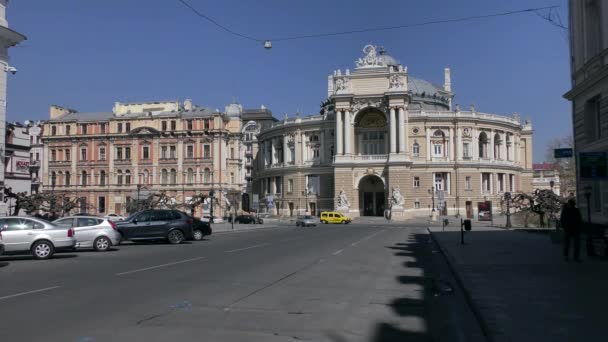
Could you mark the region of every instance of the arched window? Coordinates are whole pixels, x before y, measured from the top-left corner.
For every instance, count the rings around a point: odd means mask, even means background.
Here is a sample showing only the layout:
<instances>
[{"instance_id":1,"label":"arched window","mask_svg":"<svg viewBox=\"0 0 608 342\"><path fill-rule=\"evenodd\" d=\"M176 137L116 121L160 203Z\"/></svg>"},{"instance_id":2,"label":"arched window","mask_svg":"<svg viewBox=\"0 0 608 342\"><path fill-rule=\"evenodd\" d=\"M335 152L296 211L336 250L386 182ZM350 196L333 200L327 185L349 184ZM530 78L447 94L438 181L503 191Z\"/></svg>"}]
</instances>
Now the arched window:
<instances>
[{"instance_id":1,"label":"arched window","mask_svg":"<svg viewBox=\"0 0 608 342\"><path fill-rule=\"evenodd\" d=\"M168 173L166 169L162 169L161 174L161 183L162 185L166 185L168 182Z\"/></svg>"},{"instance_id":2,"label":"arched window","mask_svg":"<svg viewBox=\"0 0 608 342\"><path fill-rule=\"evenodd\" d=\"M176 184L177 182L176 178L177 176L176 171L175 169L171 169L170 174L171 185L172 184Z\"/></svg>"},{"instance_id":3,"label":"arched window","mask_svg":"<svg viewBox=\"0 0 608 342\"><path fill-rule=\"evenodd\" d=\"M203 182L207 184L208 183L210 183L210 170L207 168L205 168L204 171L204 178Z\"/></svg>"},{"instance_id":4,"label":"arched window","mask_svg":"<svg viewBox=\"0 0 608 342\"><path fill-rule=\"evenodd\" d=\"M488 140L487 135L485 132L481 132L479 136L478 147L479 145L479 158L486 159L488 158Z\"/></svg>"},{"instance_id":5,"label":"arched window","mask_svg":"<svg viewBox=\"0 0 608 342\"><path fill-rule=\"evenodd\" d=\"M149 184L149 171L146 169L144 169L143 176L143 183L145 184Z\"/></svg>"},{"instance_id":6,"label":"arched window","mask_svg":"<svg viewBox=\"0 0 608 342\"><path fill-rule=\"evenodd\" d=\"M118 170L117 173L117 185L122 185L123 183L123 174L122 170Z\"/></svg>"},{"instance_id":7,"label":"arched window","mask_svg":"<svg viewBox=\"0 0 608 342\"><path fill-rule=\"evenodd\" d=\"M319 139L318 135L311 135L309 139L310 142L318 142L319 140Z\"/></svg>"},{"instance_id":8,"label":"arched window","mask_svg":"<svg viewBox=\"0 0 608 342\"><path fill-rule=\"evenodd\" d=\"M52 171L51 174L51 186L53 187L57 186L56 185L57 176L55 171Z\"/></svg>"},{"instance_id":9,"label":"arched window","mask_svg":"<svg viewBox=\"0 0 608 342\"><path fill-rule=\"evenodd\" d=\"M494 136L494 158L497 159L502 159L501 152L501 148L502 142L499 134L497 132Z\"/></svg>"},{"instance_id":10,"label":"arched window","mask_svg":"<svg viewBox=\"0 0 608 342\"><path fill-rule=\"evenodd\" d=\"M412 146L412 154L414 157L418 157L420 153L420 146L416 141Z\"/></svg>"},{"instance_id":11,"label":"arched window","mask_svg":"<svg viewBox=\"0 0 608 342\"><path fill-rule=\"evenodd\" d=\"M101 170L100 172L99 181L99 185L105 186L106 184L106 174L105 170Z\"/></svg>"},{"instance_id":12,"label":"arched window","mask_svg":"<svg viewBox=\"0 0 608 342\"><path fill-rule=\"evenodd\" d=\"M194 183L194 172L192 168L188 168L187 173L187 182L190 184Z\"/></svg>"},{"instance_id":13,"label":"arched window","mask_svg":"<svg viewBox=\"0 0 608 342\"><path fill-rule=\"evenodd\" d=\"M71 176L69 171L66 171L65 174L65 184L66 186L70 186L70 176Z\"/></svg>"},{"instance_id":14,"label":"arched window","mask_svg":"<svg viewBox=\"0 0 608 342\"><path fill-rule=\"evenodd\" d=\"M82 186L86 186L87 184L87 173L86 171L82 171L81 174L81 184Z\"/></svg>"},{"instance_id":15,"label":"arched window","mask_svg":"<svg viewBox=\"0 0 608 342\"><path fill-rule=\"evenodd\" d=\"M433 134L432 141L431 140L432 148L432 156L437 158L441 158L446 156L448 151L447 150L447 141L445 137L445 133L444 132L440 130L436 130Z\"/></svg>"},{"instance_id":16,"label":"arched window","mask_svg":"<svg viewBox=\"0 0 608 342\"><path fill-rule=\"evenodd\" d=\"M126 170L125 173L125 183L126 185L130 185L131 183L131 175L130 170Z\"/></svg>"}]
</instances>

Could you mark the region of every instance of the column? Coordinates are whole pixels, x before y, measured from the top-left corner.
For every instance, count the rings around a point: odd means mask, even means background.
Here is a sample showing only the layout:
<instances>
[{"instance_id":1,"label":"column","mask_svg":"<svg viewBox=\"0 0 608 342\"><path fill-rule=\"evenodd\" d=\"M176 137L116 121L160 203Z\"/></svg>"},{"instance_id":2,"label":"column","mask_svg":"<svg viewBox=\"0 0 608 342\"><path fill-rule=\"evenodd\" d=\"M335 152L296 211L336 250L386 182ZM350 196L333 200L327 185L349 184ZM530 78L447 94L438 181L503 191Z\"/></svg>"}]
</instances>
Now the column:
<instances>
[{"instance_id":1,"label":"column","mask_svg":"<svg viewBox=\"0 0 608 342\"><path fill-rule=\"evenodd\" d=\"M409 111L407 111L404 107L404 113L405 127L403 132L404 136L404 152L408 153L409 154L410 153L409 140Z\"/></svg>"},{"instance_id":2,"label":"column","mask_svg":"<svg viewBox=\"0 0 608 342\"><path fill-rule=\"evenodd\" d=\"M501 156L503 160L507 160L507 155L506 150L507 152L506 137L506 132L503 132L502 135L501 139L502 141L501 150L502 148L501 155Z\"/></svg>"},{"instance_id":3,"label":"column","mask_svg":"<svg viewBox=\"0 0 608 342\"><path fill-rule=\"evenodd\" d=\"M427 127L426 130L426 147L427 157L427 161L430 161L431 159L431 148L430 137L431 135L430 128Z\"/></svg>"},{"instance_id":4,"label":"column","mask_svg":"<svg viewBox=\"0 0 608 342\"><path fill-rule=\"evenodd\" d=\"M177 156L178 160L177 169L177 184L183 184L184 180L184 174L183 176L184 167L183 169L184 150L184 146L183 141L181 138L178 142L177 149ZM133 156L135 151L131 151Z\"/></svg>"},{"instance_id":5,"label":"column","mask_svg":"<svg viewBox=\"0 0 608 342\"><path fill-rule=\"evenodd\" d=\"M447 148L448 150L447 157L449 161L451 161L455 159L454 156L454 147L453 149L454 144L453 142L454 136L454 132L453 128L449 127L448 130L449 137L448 140L448 144Z\"/></svg>"},{"instance_id":6,"label":"column","mask_svg":"<svg viewBox=\"0 0 608 342\"><path fill-rule=\"evenodd\" d=\"M494 153L494 130L490 130L489 141L489 149L488 153L489 159L494 160L496 157Z\"/></svg>"},{"instance_id":7,"label":"column","mask_svg":"<svg viewBox=\"0 0 608 342\"><path fill-rule=\"evenodd\" d=\"M405 128L404 109L403 107L399 107L398 112L398 139L399 153L403 154L404 153L406 152L405 141L406 135Z\"/></svg>"},{"instance_id":8,"label":"column","mask_svg":"<svg viewBox=\"0 0 608 342\"><path fill-rule=\"evenodd\" d=\"M276 137L273 137L271 140L271 166L277 163L278 162L276 154Z\"/></svg>"},{"instance_id":9,"label":"column","mask_svg":"<svg viewBox=\"0 0 608 342\"><path fill-rule=\"evenodd\" d=\"M325 130L321 130L319 136L320 141L319 154L319 159L320 163L324 163L325 161L325 148L326 150L325 143Z\"/></svg>"},{"instance_id":10,"label":"column","mask_svg":"<svg viewBox=\"0 0 608 342\"><path fill-rule=\"evenodd\" d=\"M390 111L390 153L396 153L396 128L395 108L391 106Z\"/></svg>"},{"instance_id":11,"label":"column","mask_svg":"<svg viewBox=\"0 0 608 342\"><path fill-rule=\"evenodd\" d=\"M288 137L289 136L285 135L283 137L283 159L285 167L287 164L288 166L289 156L289 150L287 142L288 142Z\"/></svg>"},{"instance_id":12,"label":"column","mask_svg":"<svg viewBox=\"0 0 608 342\"><path fill-rule=\"evenodd\" d=\"M455 146L456 144L454 151L455 155L455 159L459 161L462 160L463 150L463 145L461 141L461 130L459 127L455 127ZM471 155L472 151L470 150L472 147L470 143L469 146L469 155Z\"/></svg>"},{"instance_id":13,"label":"column","mask_svg":"<svg viewBox=\"0 0 608 342\"><path fill-rule=\"evenodd\" d=\"M336 151L336 155L341 155L344 153L343 146L343 131L342 116L342 112L343 111L339 110L336 113L336 138L337 142L336 147L337 147Z\"/></svg>"},{"instance_id":14,"label":"column","mask_svg":"<svg viewBox=\"0 0 608 342\"><path fill-rule=\"evenodd\" d=\"M307 159L306 148L306 134L303 132L301 132L300 141L301 139L301 164L304 165Z\"/></svg>"},{"instance_id":15,"label":"column","mask_svg":"<svg viewBox=\"0 0 608 342\"><path fill-rule=\"evenodd\" d=\"M447 174L446 183L446 194L451 194L451 173L449 172L445 174Z\"/></svg>"},{"instance_id":16,"label":"column","mask_svg":"<svg viewBox=\"0 0 608 342\"><path fill-rule=\"evenodd\" d=\"M362 155L363 151L363 133L359 133L358 137L357 135L358 141L358 155Z\"/></svg>"},{"instance_id":17,"label":"column","mask_svg":"<svg viewBox=\"0 0 608 342\"><path fill-rule=\"evenodd\" d=\"M351 140L352 142L351 131L351 115L349 110L345 111L344 127L345 153L346 154L352 154L352 145Z\"/></svg>"}]
</instances>

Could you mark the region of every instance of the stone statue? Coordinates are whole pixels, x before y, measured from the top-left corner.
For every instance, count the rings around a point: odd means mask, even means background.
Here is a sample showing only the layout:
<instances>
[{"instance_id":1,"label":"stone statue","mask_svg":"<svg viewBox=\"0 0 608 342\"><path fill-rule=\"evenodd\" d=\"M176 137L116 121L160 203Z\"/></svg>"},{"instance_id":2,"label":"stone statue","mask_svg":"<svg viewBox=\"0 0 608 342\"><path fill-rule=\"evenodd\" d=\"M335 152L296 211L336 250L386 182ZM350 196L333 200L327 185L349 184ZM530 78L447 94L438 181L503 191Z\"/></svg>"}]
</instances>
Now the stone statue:
<instances>
[{"instance_id":1,"label":"stone statue","mask_svg":"<svg viewBox=\"0 0 608 342\"><path fill-rule=\"evenodd\" d=\"M400 191L399 187L394 187L392 190L392 199L391 197L392 203L392 207L402 207L404 203L404 199L400 192Z\"/></svg>"},{"instance_id":2,"label":"stone statue","mask_svg":"<svg viewBox=\"0 0 608 342\"><path fill-rule=\"evenodd\" d=\"M404 83L402 79L399 75L392 75L389 80L389 89L400 89L403 87Z\"/></svg>"},{"instance_id":3,"label":"stone statue","mask_svg":"<svg viewBox=\"0 0 608 342\"><path fill-rule=\"evenodd\" d=\"M350 206L350 204L347 198L347 196L343 189L339 191L341 192L340 193L338 199L338 206L339 210L341 208L348 209Z\"/></svg>"},{"instance_id":4,"label":"stone statue","mask_svg":"<svg viewBox=\"0 0 608 342\"><path fill-rule=\"evenodd\" d=\"M345 77L339 77L335 79L335 89L336 93L348 93L350 90L350 82L349 78Z\"/></svg>"},{"instance_id":5,"label":"stone statue","mask_svg":"<svg viewBox=\"0 0 608 342\"><path fill-rule=\"evenodd\" d=\"M356 62L357 67L363 67L380 65L379 62L376 51L376 47L372 45L366 45L363 49L364 57L358 59Z\"/></svg>"},{"instance_id":6,"label":"stone statue","mask_svg":"<svg viewBox=\"0 0 608 342\"><path fill-rule=\"evenodd\" d=\"M231 207L231 204L228 198L226 191L224 191L222 192L225 203L228 207Z\"/></svg>"}]
</instances>

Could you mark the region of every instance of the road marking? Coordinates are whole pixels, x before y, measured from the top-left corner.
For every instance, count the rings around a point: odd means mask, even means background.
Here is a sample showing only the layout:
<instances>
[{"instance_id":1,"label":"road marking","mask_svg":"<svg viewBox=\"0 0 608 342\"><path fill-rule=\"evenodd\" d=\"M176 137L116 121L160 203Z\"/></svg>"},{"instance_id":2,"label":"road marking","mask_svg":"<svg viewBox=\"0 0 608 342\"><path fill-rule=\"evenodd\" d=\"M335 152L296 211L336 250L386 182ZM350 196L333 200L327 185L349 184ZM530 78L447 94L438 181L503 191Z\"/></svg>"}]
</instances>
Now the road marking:
<instances>
[{"instance_id":1,"label":"road marking","mask_svg":"<svg viewBox=\"0 0 608 342\"><path fill-rule=\"evenodd\" d=\"M380 233L384 231L386 229L383 229L366 237L362 239L351 244L351 246L356 246L360 243L367 240Z\"/></svg>"},{"instance_id":2,"label":"road marking","mask_svg":"<svg viewBox=\"0 0 608 342\"><path fill-rule=\"evenodd\" d=\"M261 244L255 245L243 248L236 249L232 250L226 251L226 253L231 253L245 250L255 248L265 246L270 244L268 243L263 243Z\"/></svg>"},{"instance_id":3,"label":"road marking","mask_svg":"<svg viewBox=\"0 0 608 342\"><path fill-rule=\"evenodd\" d=\"M163 264L144 268L133 270L128 271L115 274L115 276L119 276L138 272L154 269L173 265L204 259L206 257L196 257L198 258L187 259L170 263Z\"/></svg>"},{"instance_id":4,"label":"road marking","mask_svg":"<svg viewBox=\"0 0 608 342\"><path fill-rule=\"evenodd\" d=\"M341 253L342 251L343 253L343 249L341 249L339 250L334 252L333 255L337 255Z\"/></svg>"},{"instance_id":5,"label":"road marking","mask_svg":"<svg viewBox=\"0 0 608 342\"><path fill-rule=\"evenodd\" d=\"M25 295L30 294L47 291L61 287L59 286L54 286L52 287L48 287L46 288L29 291L1 297L0 296L0 300L3 300L17 297Z\"/></svg>"}]
</instances>

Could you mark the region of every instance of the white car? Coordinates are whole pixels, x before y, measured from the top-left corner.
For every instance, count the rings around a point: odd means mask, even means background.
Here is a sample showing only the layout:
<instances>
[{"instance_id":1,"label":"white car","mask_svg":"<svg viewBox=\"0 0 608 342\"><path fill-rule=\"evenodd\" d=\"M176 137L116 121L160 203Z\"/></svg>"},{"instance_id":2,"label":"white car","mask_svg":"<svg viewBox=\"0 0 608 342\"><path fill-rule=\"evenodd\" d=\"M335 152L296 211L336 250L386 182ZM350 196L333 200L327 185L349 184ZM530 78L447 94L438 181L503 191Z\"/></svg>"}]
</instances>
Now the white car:
<instances>
[{"instance_id":1,"label":"white car","mask_svg":"<svg viewBox=\"0 0 608 342\"><path fill-rule=\"evenodd\" d=\"M75 230L76 244L75 248L93 248L97 251L106 251L113 245L118 245L121 240L121 235L116 229L116 224L110 220L103 218L91 216L70 216L53 221L53 223L61 227L68 228L72 228Z\"/></svg>"},{"instance_id":2,"label":"white car","mask_svg":"<svg viewBox=\"0 0 608 342\"><path fill-rule=\"evenodd\" d=\"M109 214L105 216L104 215L104 219L106 219L114 221L121 221L125 219L125 217L117 214Z\"/></svg>"},{"instance_id":3,"label":"white car","mask_svg":"<svg viewBox=\"0 0 608 342\"><path fill-rule=\"evenodd\" d=\"M213 223L224 223L224 221L223 219L216 216L213 216ZM210 216L206 215L208 216L203 216L201 219L202 222L210 222L210 220L211 216Z\"/></svg>"},{"instance_id":4,"label":"white car","mask_svg":"<svg viewBox=\"0 0 608 342\"><path fill-rule=\"evenodd\" d=\"M76 245L75 230L70 227L67 228L58 226L45 220L31 217L5 217L0 219L0 233L5 253L10 253L29 252L37 259L46 259L51 258L56 251L73 249Z\"/></svg>"}]
</instances>

